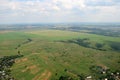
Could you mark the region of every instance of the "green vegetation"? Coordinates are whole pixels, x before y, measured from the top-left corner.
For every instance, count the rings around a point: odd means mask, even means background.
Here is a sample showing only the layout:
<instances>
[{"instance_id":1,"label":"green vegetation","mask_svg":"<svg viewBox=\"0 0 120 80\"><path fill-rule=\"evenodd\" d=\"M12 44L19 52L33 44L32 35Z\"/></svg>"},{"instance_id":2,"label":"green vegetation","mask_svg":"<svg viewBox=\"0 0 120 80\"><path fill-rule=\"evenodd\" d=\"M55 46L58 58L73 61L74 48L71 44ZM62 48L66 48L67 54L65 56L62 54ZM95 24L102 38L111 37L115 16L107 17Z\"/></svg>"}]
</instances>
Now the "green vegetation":
<instances>
[{"instance_id":1,"label":"green vegetation","mask_svg":"<svg viewBox=\"0 0 120 80\"><path fill-rule=\"evenodd\" d=\"M120 57L119 50L120 38L118 37L111 37L93 34L74 32L70 31L52 30L26 30L22 31L15 31L3 33L0 33L0 57L15 55L24 55L23 57L15 59L15 63L12 65L11 70L11 75L17 80L83 80L89 76L92 76L93 80L98 80L99 76L95 73L98 72L101 70L101 67L106 67L110 69L112 71L109 73L114 72L119 72L120 66ZM100 68L96 68L96 66L100 66ZM95 67L92 66L95 65Z\"/></svg>"},{"instance_id":2,"label":"green vegetation","mask_svg":"<svg viewBox=\"0 0 120 80\"><path fill-rule=\"evenodd\" d=\"M13 56L5 56L2 58L0 58L0 80L15 80L15 78L11 76L11 71L10 66L11 68L14 63L15 63L15 59L21 57L23 57L23 55L15 55Z\"/></svg>"},{"instance_id":3,"label":"green vegetation","mask_svg":"<svg viewBox=\"0 0 120 80\"><path fill-rule=\"evenodd\" d=\"M120 42L109 42L109 43L113 50L118 51L120 51Z\"/></svg>"}]
</instances>

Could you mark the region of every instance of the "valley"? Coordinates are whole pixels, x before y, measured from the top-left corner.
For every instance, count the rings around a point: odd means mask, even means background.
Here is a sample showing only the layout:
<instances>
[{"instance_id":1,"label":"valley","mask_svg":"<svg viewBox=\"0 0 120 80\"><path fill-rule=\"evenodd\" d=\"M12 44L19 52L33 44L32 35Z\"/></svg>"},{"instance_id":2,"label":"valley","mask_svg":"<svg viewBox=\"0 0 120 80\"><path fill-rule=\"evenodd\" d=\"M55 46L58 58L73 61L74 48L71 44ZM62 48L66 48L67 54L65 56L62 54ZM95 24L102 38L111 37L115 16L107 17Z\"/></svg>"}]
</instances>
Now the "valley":
<instances>
[{"instance_id":1,"label":"valley","mask_svg":"<svg viewBox=\"0 0 120 80\"><path fill-rule=\"evenodd\" d=\"M77 29L78 31L69 30L68 28L66 29L60 28L46 27L42 29L39 27L27 29L24 28L20 30L12 29L8 30L0 31L0 61L2 65L2 60L5 56L9 56L22 55L24 56L15 59L14 63L9 69L11 70L10 75L15 78L12 80L105 80L103 79L115 80L120 79L120 37L118 36L114 36L98 34L94 33L94 34L86 32L82 32ZM8 79L4 79L0 77L0 80L6 80Z\"/></svg>"}]
</instances>

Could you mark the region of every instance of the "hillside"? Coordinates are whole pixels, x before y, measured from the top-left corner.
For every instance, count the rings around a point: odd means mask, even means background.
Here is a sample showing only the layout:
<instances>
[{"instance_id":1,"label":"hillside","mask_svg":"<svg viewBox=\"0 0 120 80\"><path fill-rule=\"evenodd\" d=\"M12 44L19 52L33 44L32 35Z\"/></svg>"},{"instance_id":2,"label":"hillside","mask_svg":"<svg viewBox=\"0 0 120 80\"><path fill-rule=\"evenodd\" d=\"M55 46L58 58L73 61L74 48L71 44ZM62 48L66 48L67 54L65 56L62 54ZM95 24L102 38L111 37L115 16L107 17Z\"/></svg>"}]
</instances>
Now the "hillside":
<instances>
[{"instance_id":1,"label":"hillside","mask_svg":"<svg viewBox=\"0 0 120 80\"><path fill-rule=\"evenodd\" d=\"M102 78L106 78L101 74L101 76L97 76L100 75L96 73L97 68L96 67L96 66L101 68L99 69L111 70L108 72L113 72L120 71L120 53L119 49L120 39L119 37L113 37L100 35L87 33L58 30L24 30L20 31L8 31L0 32L0 57L7 56L17 55L19 54L24 56L16 59L15 58L15 62L11 68L11 75L17 80L68 80L68 78L72 78L69 80L82 80L82 78L86 78L88 76L92 76L93 80L97 80L102 77ZM113 43L117 43L114 46Z\"/></svg>"}]
</instances>

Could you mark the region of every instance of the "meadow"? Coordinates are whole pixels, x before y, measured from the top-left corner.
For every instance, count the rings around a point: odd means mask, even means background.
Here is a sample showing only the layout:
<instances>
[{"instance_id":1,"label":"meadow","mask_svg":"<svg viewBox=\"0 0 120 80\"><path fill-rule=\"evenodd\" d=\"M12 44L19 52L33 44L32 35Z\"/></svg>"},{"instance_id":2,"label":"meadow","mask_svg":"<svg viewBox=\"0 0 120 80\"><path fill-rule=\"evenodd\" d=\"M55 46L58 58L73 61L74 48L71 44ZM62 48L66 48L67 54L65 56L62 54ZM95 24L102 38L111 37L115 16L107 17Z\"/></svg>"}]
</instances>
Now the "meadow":
<instances>
[{"instance_id":1,"label":"meadow","mask_svg":"<svg viewBox=\"0 0 120 80\"><path fill-rule=\"evenodd\" d=\"M21 54L24 56L16 59L14 64L11 68L11 75L17 80L62 80L61 78L65 78L64 76L68 76L70 78L74 80L82 80L80 76L80 75L84 75L85 77L89 76L93 76L93 80L98 80L93 75L90 69L92 65L93 66L100 66L104 68L110 69L110 71L114 72L118 70L119 72L120 68L120 50L116 51L110 46L110 42L115 42L120 43L120 37L113 37L100 35L87 33L77 32L58 30L52 30L50 29L46 30L30 30L12 31L8 31L2 32L1 30L0 37L0 57ZM84 47L86 46L79 45L76 43L76 39L87 39L87 42L89 42L89 47ZM100 49L96 49L96 45L97 43L101 44L105 45ZM71 40L75 42L67 42ZM70 80L67 78L63 80ZM101 49L103 49L105 50L101 50Z\"/></svg>"}]
</instances>

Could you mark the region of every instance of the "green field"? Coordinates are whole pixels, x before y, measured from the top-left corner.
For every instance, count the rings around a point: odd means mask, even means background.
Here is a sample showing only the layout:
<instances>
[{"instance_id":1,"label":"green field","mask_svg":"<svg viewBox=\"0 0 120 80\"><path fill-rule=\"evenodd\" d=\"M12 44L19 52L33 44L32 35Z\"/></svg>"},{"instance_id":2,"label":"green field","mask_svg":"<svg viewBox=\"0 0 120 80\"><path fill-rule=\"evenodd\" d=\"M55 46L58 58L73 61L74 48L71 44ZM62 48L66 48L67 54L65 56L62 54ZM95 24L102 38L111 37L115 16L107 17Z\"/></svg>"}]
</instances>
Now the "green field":
<instances>
[{"instance_id":1,"label":"green field","mask_svg":"<svg viewBox=\"0 0 120 80\"><path fill-rule=\"evenodd\" d=\"M79 78L77 75L83 74L86 76L92 75L91 70L90 72L90 67L94 65L105 67L106 67L112 70L110 71L115 71L119 69L120 69L120 51L116 51L111 48L109 42L113 42L120 43L120 37L111 37L93 34L74 32L70 31L54 30L27 30L23 31L18 31L6 32L0 33L0 57L6 56L9 55L17 55L20 50L20 54L24 55L23 57L16 59L15 63L12 67L12 76L13 76L18 80L58 80L62 76L70 76L75 80L79 80ZM87 39L85 38L89 39L86 41L90 43L90 47L86 47L73 43L67 42L69 40L83 39ZM95 43L103 44L105 45L101 48L105 50L105 51L97 49L96 49ZM61 42L63 41L67 41L65 42ZM30 39L31 41L28 40Z\"/></svg>"}]
</instances>

